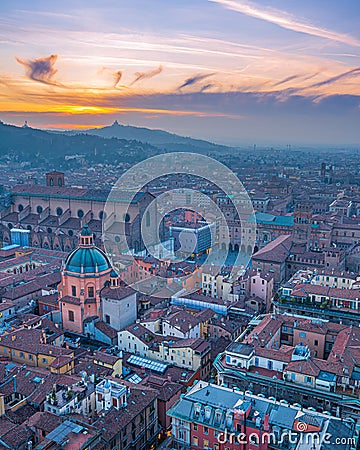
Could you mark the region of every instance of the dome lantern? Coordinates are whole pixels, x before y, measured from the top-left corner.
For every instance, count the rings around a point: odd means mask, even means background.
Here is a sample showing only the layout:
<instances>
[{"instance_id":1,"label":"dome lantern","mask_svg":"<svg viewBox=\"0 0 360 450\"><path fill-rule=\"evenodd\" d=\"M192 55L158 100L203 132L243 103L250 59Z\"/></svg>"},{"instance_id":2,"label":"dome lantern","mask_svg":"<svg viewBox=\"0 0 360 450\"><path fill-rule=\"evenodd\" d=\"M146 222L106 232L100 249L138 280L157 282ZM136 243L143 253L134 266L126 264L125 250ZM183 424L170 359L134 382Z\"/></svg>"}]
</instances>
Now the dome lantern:
<instances>
[{"instance_id":1,"label":"dome lantern","mask_svg":"<svg viewBox=\"0 0 360 450\"><path fill-rule=\"evenodd\" d=\"M111 288L115 288L119 286L119 277L117 272L113 269L112 270L110 273L110 286Z\"/></svg>"},{"instance_id":2,"label":"dome lantern","mask_svg":"<svg viewBox=\"0 0 360 450\"><path fill-rule=\"evenodd\" d=\"M89 228L87 223L85 223L82 230L80 234L80 243L79 241L80 246L92 246L94 245L93 238L93 234Z\"/></svg>"}]
</instances>

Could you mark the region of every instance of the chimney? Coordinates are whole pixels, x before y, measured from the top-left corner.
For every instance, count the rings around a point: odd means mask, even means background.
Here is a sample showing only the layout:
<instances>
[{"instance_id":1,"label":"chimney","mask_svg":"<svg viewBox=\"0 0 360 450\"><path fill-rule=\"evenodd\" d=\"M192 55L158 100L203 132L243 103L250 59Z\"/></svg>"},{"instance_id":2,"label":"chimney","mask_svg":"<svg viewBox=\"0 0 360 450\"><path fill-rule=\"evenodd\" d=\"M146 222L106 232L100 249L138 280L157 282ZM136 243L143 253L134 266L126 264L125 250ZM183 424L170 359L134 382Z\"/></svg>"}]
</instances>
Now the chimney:
<instances>
[{"instance_id":1,"label":"chimney","mask_svg":"<svg viewBox=\"0 0 360 450\"><path fill-rule=\"evenodd\" d=\"M43 341L46 345L47 342L47 339L45 330L46 329L42 328L42 337Z\"/></svg>"},{"instance_id":2,"label":"chimney","mask_svg":"<svg viewBox=\"0 0 360 450\"><path fill-rule=\"evenodd\" d=\"M0 417L4 416L5 412L5 407L4 394L2 393L0 393Z\"/></svg>"},{"instance_id":3,"label":"chimney","mask_svg":"<svg viewBox=\"0 0 360 450\"><path fill-rule=\"evenodd\" d=\"M265 414L264 419L263 425L264 429L264 431L268 431L270 430L269 423L269 414Z\"/></svg>"}]
</instances>

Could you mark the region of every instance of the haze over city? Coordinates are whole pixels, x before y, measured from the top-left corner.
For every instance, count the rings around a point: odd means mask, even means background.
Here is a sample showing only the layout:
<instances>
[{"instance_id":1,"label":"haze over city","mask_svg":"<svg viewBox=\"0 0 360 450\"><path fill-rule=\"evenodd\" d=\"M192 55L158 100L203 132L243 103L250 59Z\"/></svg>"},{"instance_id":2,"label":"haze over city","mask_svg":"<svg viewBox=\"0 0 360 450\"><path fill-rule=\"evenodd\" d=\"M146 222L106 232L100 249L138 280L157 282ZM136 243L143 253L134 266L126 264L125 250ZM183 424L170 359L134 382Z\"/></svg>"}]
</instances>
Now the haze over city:
<instances>
[{"instance_id":1,"label":"haze over city","mask_svg":"<svg viewBox=\"0 0 360 450\"><path fill-rule=\"evenodd\" d=\"M118 119L121 123L161 129L227 144L328 144L345 146L359 143L360 47L359 15L360 5L356 0L341 2L324 0L293 2L282 0L270 2L231 0L214 0L154 1L136 0L131 2L99 1L80 1L49 2L39 0L30 4L26 1L0 2L0 120L20 126L26 119L32 127L55 129L83 129L107 125Z\"/></svg>"}]
</instances>

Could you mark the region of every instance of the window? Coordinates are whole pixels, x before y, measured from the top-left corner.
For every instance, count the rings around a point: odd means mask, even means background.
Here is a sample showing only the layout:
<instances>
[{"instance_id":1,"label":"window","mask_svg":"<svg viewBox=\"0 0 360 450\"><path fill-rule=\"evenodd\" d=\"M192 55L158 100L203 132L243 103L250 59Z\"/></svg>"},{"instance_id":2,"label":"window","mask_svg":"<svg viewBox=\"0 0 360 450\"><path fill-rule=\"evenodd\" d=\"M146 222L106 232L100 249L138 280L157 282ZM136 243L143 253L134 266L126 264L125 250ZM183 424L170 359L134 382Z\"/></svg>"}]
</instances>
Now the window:
<instances>
[{"instance_id":1,"label":"window","mask_svg":"<svg viewBox=\"0 0 360 450\"><path fill-rule=\"evenodd\" d=\"M198 446L198 437L197 436L193 436L193 444L194 446Z\"/></svg>"},{"instance_id":2,"label":"window","mask_svg":"<svg viewBox=\"0 0 360 450\"><path fill-rule=\"evenodd\" d=\"M41 214L43 210L42 206L38 205L36 209L38 214Z\"/></svg>"},{"instance_id":3,"label":"window","mask_svg":"<svg viewBox=\"0 0 360 450\"><path fill-rule=\"evenodd\" d=\"M20 352L20 357L23 358L25 357L23 352Z\"/></svg>"},{"instance_id":4,"label":"window","mask_svg":"<svg viewBox=\"0 0 360 450\"><path fill-rule=\"evenodd\" d=\"M150 213L148 210L146 213L146 226L149 227L150 225Z\"/></svg>"},{"instance_id":5,"label":"window","mask_svg":"<svg viewBox=\"0 0 360 450\"><path fill-rule=\"evenodd\" d=\"M208 448L209 446L209 441L205 439L203 441L203 445L204 449Z\"/></svg>"},{"instance_id":6,"label":"window","mask_svg":"<svg viewBox=\"0 0 360 450\"><path fill-rule=\"evenodd\" d=\"M84 215L84 214L83 210L79 209L77 212L77 214L78 218L82 218Z\"/></svg>"},{"instance_id":7,"label":"window","mask_svg":"<svg viewBox=\"0 0 360 450\"><path fill-rule=\"evenodd\" d=\"M57 216L61 216L63 213L63 211L61 207L58 207L56 210L56 212Z\"/></svg>"},{"instance_id":8,"label":"window","mask_svg":"<svg viewBox=\"0 0 360 450\"><path fill-rule=\"evenodd\" d=\"M46 364L47 364L48 360L47 362L47 358L42 358L42 362Z\"/></svg>"},{"instance_id":9,"label":"window","mask_svg":"<svg viewBox=\"0 0 360 450\"><path fill-rule=\"evenodd\" d=\"M70 310L68 312L68 319L70 322L74 322L74 311Z\"/></svg>"},{"instance_id":10,"label":"window","mask_svg":"<svg viewBox=\"0 0 360 450\"><path fill-rule=\"evenodd\" d=\"M306 383L308 383L312 384L312 378L308 376L306 376L305 379Z\"/></svg>"},{"instance_id":11,"label":"window","mask_svg":"<svg viewBox=\"0 0 360 450\"><path fill-rule=\"evenodd\" d=\"M314 340L314 345L317 346L318 346L318 340Z\"/></svg>"},{"instance_id":12,"label":"window","mask_svg":"<svg viewBox=\"0 0 360 450\"><path fill-rule=\"evenodd\" d=\"M273 368L273 363L270 359L267 364L269 370L272 370Z\"/></svg>"},{"instance_id":13,"label":"window","mask_svg":"<svg viewBox=\"0 0 360 450\"><path fill-rule=\"evenodd\" d=\"M306 338L306 332L303 332L303 331L299 333L300 338Z\"/></svg>"},{"instance_id":14,"label":"window","mask_svg":"<svg viewBox=\"0 0 360 450\"><path fill-rule=\"evenodd\" d=\"M76 297L76 286L71 286L72 294L72 296Z\"/></svg>"},{"instance_id":15,"label":"window","mask_svg":"<svg viewBox=\"0 0 360 450\"><path fill-rule=\"evenodd\" d=\"M94 296L94 288L93 286L89 286L88 289L88 297L93 298Z\"/></svg>"},{"instance_id":16,"label":"window","mask_svg":"<svg viewBox=\"0 0 360 450\"><path fill-rule=\"evenodd\" d=\"M209 432L209 431L208 427L204 427L204 434L206 434L206 436Z\"/></svg>"},{"instance_id":17,"label":"window","mask_svg":"<svg viewBox=\"0 0 360 450\"><path fill-rule=\"evenodd\" d=\"M196 432L198 430L198 426L199 425L195 424L194 423L193 428Z\"/></svg>"},{"instance_id":18,"label":"window","mask_svg":"<svg viewBox=\"0 0 360 450\"><path fill-rule=\"evenodd\" d=\"M110 324L110 317L107 313L105 316L105 322L108 324Z\"/></svg>"}]
</instances>

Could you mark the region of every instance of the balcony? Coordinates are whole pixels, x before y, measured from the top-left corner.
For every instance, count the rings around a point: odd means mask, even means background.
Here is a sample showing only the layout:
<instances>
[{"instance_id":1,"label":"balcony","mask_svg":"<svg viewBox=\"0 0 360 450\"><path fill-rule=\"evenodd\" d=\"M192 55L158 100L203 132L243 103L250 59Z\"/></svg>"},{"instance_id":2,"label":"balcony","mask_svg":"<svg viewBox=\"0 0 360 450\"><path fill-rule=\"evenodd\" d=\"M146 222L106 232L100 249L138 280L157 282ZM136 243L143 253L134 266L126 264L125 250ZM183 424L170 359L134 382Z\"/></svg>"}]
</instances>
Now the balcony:
<instances>
[{"instance_id":1,"label":"balcony","mask_svg":"<svg viewBox=\"0 0 360 450\"><path fill-rule=\"evenodd\" d=\"M341 309L338 307L330 306L323 304L307 303L305 300L301 301L289 298L282 297L278 300L273 300L273 304L278 308L288 308L304 311L310 312L314 312L318 316L320 315L324 317L329 316L341 318L347 318L354 321L354 315L360 314L359 310L341 307Z\"/></svg>"},{"instance_id":2,"label":"balcony","mask_svg":"<svg viewBox=\"0 0 360 450\"><path fill-rule=\"evenodd\" d=\"M213 365L218 373L228 376L233 379L246 380L246 382L275 388L276 389L282 389L286 391L296 391L302 394L310 397L314 397L314 390L313 386L306 386L298 384L292 381L284 380L280 378L276 377L276 379L270 377L263 373L255 373L252 371L247 371L235 368L227 365L223 362L224 354L219 354L216 358ZM344 405L355 404L358 409L360 409L360 400L358 396L354 396L350 393L331 392L316 390L316 397L335 403Z\"/></svg>"}]
</instances>

